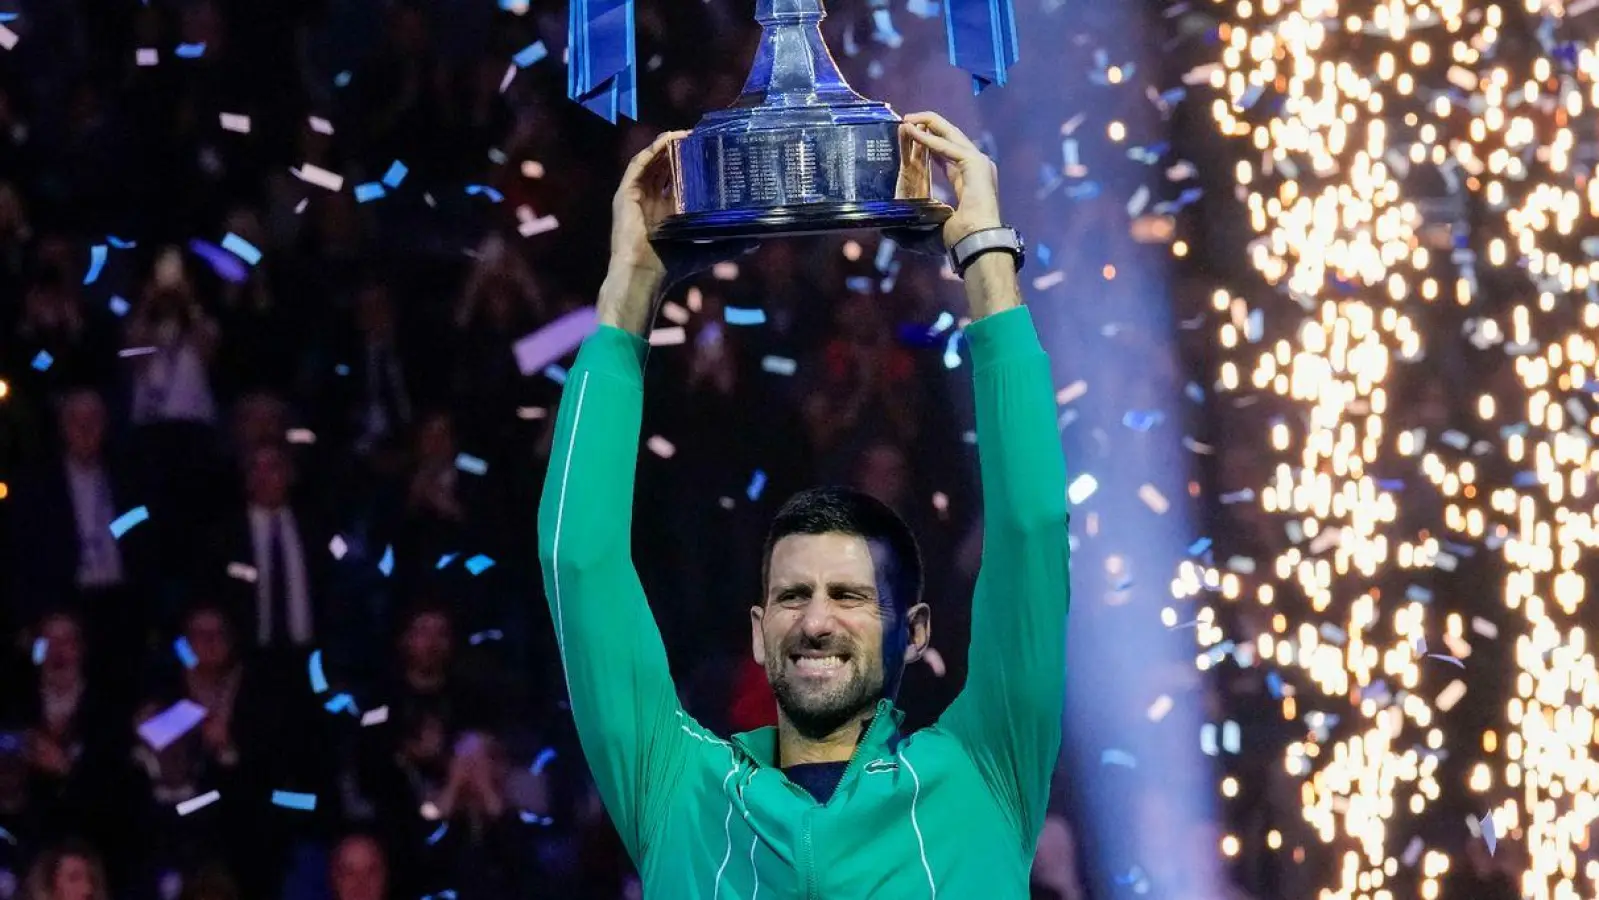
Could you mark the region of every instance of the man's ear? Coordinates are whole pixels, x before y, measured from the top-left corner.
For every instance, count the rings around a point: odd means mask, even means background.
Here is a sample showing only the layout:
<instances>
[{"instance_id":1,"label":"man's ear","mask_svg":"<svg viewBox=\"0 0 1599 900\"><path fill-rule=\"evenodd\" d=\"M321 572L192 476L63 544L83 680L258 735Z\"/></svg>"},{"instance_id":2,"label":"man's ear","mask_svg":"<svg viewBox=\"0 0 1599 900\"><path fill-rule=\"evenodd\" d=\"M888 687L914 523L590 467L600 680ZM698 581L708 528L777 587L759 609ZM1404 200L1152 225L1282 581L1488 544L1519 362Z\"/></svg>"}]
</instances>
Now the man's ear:
<instances>
[{"instance_id":1,"label":"man's ear","mask_svg":"<svg viewBox=\"0 0 1599 900\"><path fill-rule=\"evenodd\" d=\"M907 641L905 651L905 663L909 664L919 661L930 646L931 636L930 607L925 603L919 603L905 612L905 622Z\"/></svg>"},{"instance_id":2,"label":"man's ear","mask_svg":"<svg viewBox=\"0 0 1599 900\"><path fill-rule=\"evenodd\" d=\"M750 611L752 632L751 636L752 644L752 656L757 665L765 666L765 656L764 637L762 628L764 613L764 605L756 605L751 607Z\"/></svg>"}]
</instances>

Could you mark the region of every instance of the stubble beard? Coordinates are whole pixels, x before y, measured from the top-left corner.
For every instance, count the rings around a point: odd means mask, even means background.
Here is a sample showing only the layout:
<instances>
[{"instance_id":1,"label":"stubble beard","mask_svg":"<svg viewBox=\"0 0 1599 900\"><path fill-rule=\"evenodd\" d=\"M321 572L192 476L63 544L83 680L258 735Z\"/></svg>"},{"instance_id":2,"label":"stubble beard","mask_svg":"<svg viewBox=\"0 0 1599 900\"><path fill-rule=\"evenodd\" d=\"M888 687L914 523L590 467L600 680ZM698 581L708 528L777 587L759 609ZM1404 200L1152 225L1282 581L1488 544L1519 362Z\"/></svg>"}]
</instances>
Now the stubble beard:
<instances>
[{"instance_id":1,"label":"stubble beard","mask_svg":"<svg viewBox=\"0 0 1599 900\"><path fill-rule=\"evenodd\" d=\"M821 740L835 733L848 722L859 718L876 704L883 682L880 666L875 672L861 668L862 660L853 656L846 663L850 670L848 678L839 684L809 687L787 676L788 655L786 651L767 665L767 675L779 706L788 722L804 737L814 740Z\"/></svg>"}]
</instances>

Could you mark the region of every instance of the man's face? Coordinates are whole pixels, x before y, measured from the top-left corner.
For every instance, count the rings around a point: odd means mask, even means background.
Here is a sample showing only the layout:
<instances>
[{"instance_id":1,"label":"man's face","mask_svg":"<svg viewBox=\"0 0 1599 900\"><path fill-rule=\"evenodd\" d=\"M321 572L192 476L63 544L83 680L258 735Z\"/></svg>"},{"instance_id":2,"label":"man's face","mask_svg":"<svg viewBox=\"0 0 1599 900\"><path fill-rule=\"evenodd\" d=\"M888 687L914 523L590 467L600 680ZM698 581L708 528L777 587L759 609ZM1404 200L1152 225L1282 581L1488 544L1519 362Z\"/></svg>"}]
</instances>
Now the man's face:
<instances>
[{"instance_id":1,"label":"man's face","mask_svg":"<svg viewBox=\"0 0 1599 900\"><path fill-rule=\"evenodd\" d=\"M55 874L53 896L59 900L89 900L93 897L95 886L93 874L89 861L78 855L70 855L63 857Z\"/></svg>"},{"instance_id":2,"label":"man's face","mask_svg":"<svg viewBox=\"0 0 1599 900\"><path fill-rule=\"evenodd\" d=\"M232 660L232 645L227 624L219 613L213 610L205 610L194 613L189 619L184 635L195 656L197 666L210 670L222 668Z\"/></svg>"},{"instance_id":3,"label":"man's face","mask_svg":"<svg viewBox=\"0 0 1599 900\"><path fill-rule=\"evenodd\" d=\"M46 646L43 667L47 670L55 672L64 672L77 670L81 667L83 652L79 627L73 619L62 616L53 616L42 624L39 635L46 640Z\"/></svg>"},{"instance_id":4,"label":"man's face","mask_svg":"<svg viewBox=\"0 0 1599 900\"><path fill-rule=\"evenodd\" d=\"M382 900L386 893L387 868L381 849L370 838L358 837L346 840L338 848L333 863L332 879L335 899L340 900Z\"/></svg>"},{"instance_id":5,"label":"man's face","mask_svg":"<svg viewBox=\"0 0 1599 900\"><path fill-rule=\"evenodd\" d=\"M252 457L247 476L247 492L252 503L269 509L281 506L286 503L290 480L289 462L282 451L276 448L260 448Z\"/></svg>"},{"instance_id":6,"label":"man's face","mask_svg":"<svg viewBox=\"0 0 1599 900\"><path fill-rule=\"evenodd\" d=\"M883 694L885 675L883 652L884 619L879 606L881 593L876 576L877 569L868 541L858 536L831 533L818 535L789 535L773 546L765 603L752 609L754 658L764 667L783 714L802 734L817 738L826 736L872 707Z\"/></svg>"},{"instance_id":7,"label":"man's face","mask_svg":"<svg viewBox=\"0 0 1599 900\"><path fill-rule=\"evenodd\" d=\"M403 635L402 650L406 663L409 667L432 671L442 670L449 661L451 650L451 626L447 618L437 613L422 613L413 618Z\"/></svg>"}]
</instances>

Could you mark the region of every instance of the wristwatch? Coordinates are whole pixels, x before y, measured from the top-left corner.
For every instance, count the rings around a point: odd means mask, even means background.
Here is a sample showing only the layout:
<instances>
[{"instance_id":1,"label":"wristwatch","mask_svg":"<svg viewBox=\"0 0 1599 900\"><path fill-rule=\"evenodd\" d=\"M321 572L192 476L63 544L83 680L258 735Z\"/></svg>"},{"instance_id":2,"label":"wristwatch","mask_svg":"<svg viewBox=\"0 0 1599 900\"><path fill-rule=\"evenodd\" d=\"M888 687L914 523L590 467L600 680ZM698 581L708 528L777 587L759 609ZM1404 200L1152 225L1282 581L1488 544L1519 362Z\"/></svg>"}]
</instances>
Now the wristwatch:
<instances>
[{"instance_id":1,"label":"wristwatch","mask_svg":"<svg viewBox=\"0 0 1599 900\"><path fill-rule=\"evenodd\" d=\"M957 241L950 251L950 261L955 272L963 277L967 269L978 256L993 251L1002 251L1011 255L1019 272L1026 262L1026 247L1023 238L1012 226L998 226L977 230Z\"/></svg>"}]
</instances>

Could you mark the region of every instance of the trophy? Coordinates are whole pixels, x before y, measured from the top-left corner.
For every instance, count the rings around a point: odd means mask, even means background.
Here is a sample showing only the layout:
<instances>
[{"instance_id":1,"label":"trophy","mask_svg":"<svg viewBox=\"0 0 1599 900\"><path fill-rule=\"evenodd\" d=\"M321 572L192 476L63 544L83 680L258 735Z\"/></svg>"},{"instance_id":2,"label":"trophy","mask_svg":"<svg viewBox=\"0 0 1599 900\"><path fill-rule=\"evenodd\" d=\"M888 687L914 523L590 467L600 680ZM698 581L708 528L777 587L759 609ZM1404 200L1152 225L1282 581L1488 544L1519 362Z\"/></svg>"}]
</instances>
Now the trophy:
<instances>
[{"instance_id":1,"label":"trophy","mask_svg":"<svg viewBox=\"0 0 1599 900\"><path fill-rule=\"evenodd\" d=\"M764 29L753 67L739 98L728 108L707 113L689 135L672 143L667 151L678 211L660 224L651 237L665 241L771 237L859 229L891 229L933 233L953 213L949 206L932 198L932 161L926 148L900 136L900 118L887 104L863 98L846 83L824 42L819 27L826 14L821 0L757 0L756 19Z\"/></svg>"}]
</instances>

